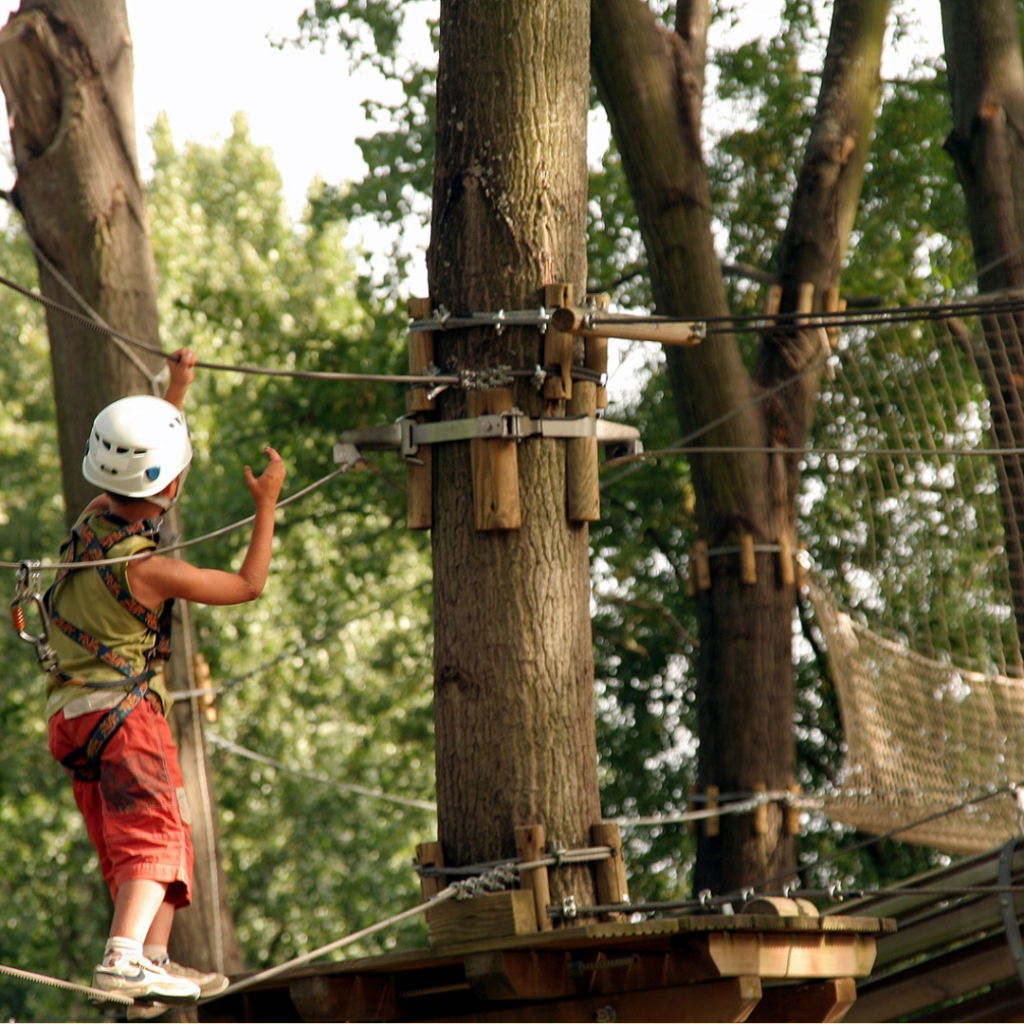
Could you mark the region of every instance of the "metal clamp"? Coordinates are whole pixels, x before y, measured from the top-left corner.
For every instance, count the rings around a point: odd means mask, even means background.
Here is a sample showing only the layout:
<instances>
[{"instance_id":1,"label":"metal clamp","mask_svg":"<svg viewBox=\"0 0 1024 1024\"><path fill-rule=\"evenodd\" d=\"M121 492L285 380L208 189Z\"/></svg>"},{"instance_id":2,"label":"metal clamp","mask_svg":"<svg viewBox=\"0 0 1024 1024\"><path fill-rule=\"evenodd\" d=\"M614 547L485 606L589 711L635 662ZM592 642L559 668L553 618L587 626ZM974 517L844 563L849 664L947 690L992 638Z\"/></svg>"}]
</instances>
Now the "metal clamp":
<instances>
[{"instance_id":1,"label":"metal clamp","mask_svg":"<svg viewBox=\"0 0 1024 1024\"><path fill-rule=\"evenodd\" d=\"M58 658L49 641L49 618L42 595L35 586L39 578L39 561L22 561L17 571L15 596L11 603L11 614L12 624L19 639L34 645L37 659L45 671L52 672L56 670ZM30 602L36 606L40 618L41 630L39 634L33 634L27 631L25 611L23 605Z\"/></svg>"},{"instance_id":2,"label":"metal clamp","mask_svg":"<svg viewBox=\"0 0 1024 1024\"><path fill-rule=\"evenodd\" d=\"M505 411L466 419L419 422L412 416L401 417L396 423L383 426L351 429L342 433L335 447L335 462L341 464L351 460L351 445L361 448L397 450L403 458L414 459L421 445L478 439L522 441L531 437L562 439L591 438L615 452L616 457L622 454L638 454L643 451L638 428L588 416L562 417L530 417L517 407Z\"/></svg>"}]
</instances>

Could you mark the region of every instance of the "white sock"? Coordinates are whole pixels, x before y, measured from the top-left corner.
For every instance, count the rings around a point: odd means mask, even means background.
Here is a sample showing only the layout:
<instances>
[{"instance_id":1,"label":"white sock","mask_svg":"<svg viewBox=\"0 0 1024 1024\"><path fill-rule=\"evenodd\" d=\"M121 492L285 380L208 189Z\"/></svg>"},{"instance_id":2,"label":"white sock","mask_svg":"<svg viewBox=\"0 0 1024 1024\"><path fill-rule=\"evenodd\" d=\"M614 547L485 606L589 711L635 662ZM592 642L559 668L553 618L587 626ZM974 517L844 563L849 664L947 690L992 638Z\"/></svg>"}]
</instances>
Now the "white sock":
<instances>
[{"instance_id":1,"label":"white sock","mask_svg":"<svg viewBox=\"0 0 1024 1024\"><path fill-rule=\"evenodd\" d=\"M143 947L141 942L122 936L110 936L106 943L103 961L108 966L121 957L138 958L143 954Z\"/></svg>"},{"instance_id":2,"label":"white sock","mask_svg":"<svg viewBox=\"0 0 1024 1024\"><path fill-rule=\"evenodd\" d=\"M155 964L159 965L169 958L167 945L162 945L146 943L142 946L143 955Z\"/></svg>"}]
</instances>

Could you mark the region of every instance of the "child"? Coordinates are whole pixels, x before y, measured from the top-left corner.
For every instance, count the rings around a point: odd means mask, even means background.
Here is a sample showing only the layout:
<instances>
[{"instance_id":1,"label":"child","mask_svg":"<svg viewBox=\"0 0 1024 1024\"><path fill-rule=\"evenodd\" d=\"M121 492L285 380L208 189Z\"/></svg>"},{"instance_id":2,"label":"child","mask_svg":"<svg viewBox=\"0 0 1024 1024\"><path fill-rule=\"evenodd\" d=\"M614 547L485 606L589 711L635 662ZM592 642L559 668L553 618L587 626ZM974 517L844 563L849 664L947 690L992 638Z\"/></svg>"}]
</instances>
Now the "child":
<instances>
[{"instance_id":1,"label":"child","mask_svg":"<svg viewBox=\"0 0 1024 1024\"><path fill-rule=\"evenodd\" d=\"M166 950L176 908L189 905L192 857L188 811L176 751L165 717L170 703L159 664L169 656L170 604L175 599L228 606L254 600L263 590L270 564L276 505L286 470L276 450L266 447L268 465L258 478L247 465L243 475L257 506L247 553L238 573L197 568L180 559L151 555L93 568L61 569L47 596L52 618L51 642L60 660L47 685L50 752L73 776L74 794L114 901L114 915L102 962L94 970L93 987L147 1003L188 1004L226 988L224 975L194 971L169 961ZM170 357L171 379L164 399L137 395L112 403L96 417L83 462L83 475L105 491L82 512L62 553L65 562L115 559L154 550L161 517L179 495L193 451L181 408L195 374L196 354L184 348Z\"/></svg>"}]
</instances>

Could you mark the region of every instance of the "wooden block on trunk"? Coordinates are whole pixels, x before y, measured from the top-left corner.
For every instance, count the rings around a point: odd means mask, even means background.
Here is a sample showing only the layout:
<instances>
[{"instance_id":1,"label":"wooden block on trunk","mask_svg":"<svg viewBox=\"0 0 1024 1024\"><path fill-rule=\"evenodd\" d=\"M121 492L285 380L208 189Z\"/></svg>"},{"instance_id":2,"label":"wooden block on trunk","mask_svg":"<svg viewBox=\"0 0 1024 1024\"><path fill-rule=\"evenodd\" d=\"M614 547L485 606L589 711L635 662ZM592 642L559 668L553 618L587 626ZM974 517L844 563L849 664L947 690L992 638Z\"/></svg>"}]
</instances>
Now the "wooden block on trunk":
<instances>
[{"instance_id":1,"label":"wooden block on trunk","mask_svg":"<svg viewBox=\"0 0 1024 1024\"><path fill-rule=\"evenodd\" d=\"M432 946L442 946L512 935L537 933L537 922L532 893L524 890L512 890L506 892L478 895L469 900L460 901L450 899L425 911L429 929L429 941Z\"/></svg>"}]
</instances>

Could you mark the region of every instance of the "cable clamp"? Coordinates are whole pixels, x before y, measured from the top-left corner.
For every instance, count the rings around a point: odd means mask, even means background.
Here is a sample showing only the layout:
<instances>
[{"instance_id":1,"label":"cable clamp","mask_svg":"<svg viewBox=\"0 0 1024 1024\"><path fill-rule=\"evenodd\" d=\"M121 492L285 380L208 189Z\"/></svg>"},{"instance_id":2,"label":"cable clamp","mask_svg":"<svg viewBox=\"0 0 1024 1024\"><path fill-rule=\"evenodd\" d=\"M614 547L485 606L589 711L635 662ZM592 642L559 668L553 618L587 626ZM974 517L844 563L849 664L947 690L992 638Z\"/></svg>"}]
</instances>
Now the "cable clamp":
<instances>
[{"instance_id":1,"label":"cable clamp","mask_svg":"<svg viewBox=\"0 0 1024 1024\"><path fill-rule=\"evenodd\" d=\"M437 325L443 330L451 315L450 311L445 308L443 304L435 308L432 315L432 318Z\"/></svg>"},{"instance_id":2,"label":"cable clamp","mask_svg":"<svg viewBox=\"0 0 1024 1024\"><path fill-rule=\"evenodd\" d=\"M836 902L841 902L846 897L842 890L842 885L840 881L831 885L828 890L829 898Z\"/></svg>"},{"instance_id":3,"label":"cable clamp","mask_svg":"<svg viewBox=\"0 0 1024 1024\"><path fill-rule=\"evenodd\" d=\"M698 894L698 900L699 904L702 909L710 909L711 905L712 893L710 889L703 889Z\"/></svg>"},{"instance_id":4,"label":"cable clamp","mask_svg":"<svg viewBox=\"0 0 1024 1024\"><path fill-rule=\"evenodd\" d=\"M578 915L578 910L574 894L563 898L562 905L562 917L567 920L575 919Z\"/></svg>"}]
</instances>

